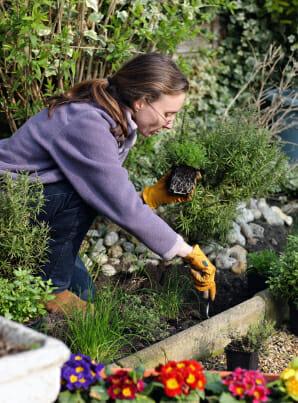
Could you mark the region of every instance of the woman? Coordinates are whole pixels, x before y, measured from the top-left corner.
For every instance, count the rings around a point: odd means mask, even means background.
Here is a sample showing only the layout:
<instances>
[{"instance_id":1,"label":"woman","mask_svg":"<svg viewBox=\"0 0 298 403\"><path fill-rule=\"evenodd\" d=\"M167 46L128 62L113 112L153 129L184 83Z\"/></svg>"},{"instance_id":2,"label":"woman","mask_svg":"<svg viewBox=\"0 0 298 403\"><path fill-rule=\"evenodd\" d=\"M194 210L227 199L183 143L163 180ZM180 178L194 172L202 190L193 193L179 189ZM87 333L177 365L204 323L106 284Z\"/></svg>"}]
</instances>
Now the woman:
<instances>
[{"instance_id":1,"label":"woman","mask_svg":"<svg viewBox=\"0 0 298 403\"><path fill-rule=\"evenodd\" d=\"M48 262L43 269L43 278L52 280L55 287L55 298L46 304L49 311L71 310L73 306L84 309L92 283L85 267L77 255L81 244L97 213L105 216L131 233L156 253L166 259L181 256L191 263L196 270L192 271L196 287L200 291L209 290L213 299L215 295L214 268L197 245L193 248L189 245L152 210L162 204L180 202L187 199L168 195L164 177L153 186L145 188L140 197L128 177L128 173L122 166L129 150L135 143L137 129L145 138L155 134L162 129L170 129L178 111L182 108L188 88L188 82L171 59L161 54L151 53L135 57L122 66L115 74L107 79L97 79L79 83L62 95L51 98L48 107L31 118L11 137L0 142L0 174L9 171L14 177L18 172L25 171L33 178L37 176L43 184L46 202L40 218L49 224L51 231Z\"/></svg>"}]
</instances>

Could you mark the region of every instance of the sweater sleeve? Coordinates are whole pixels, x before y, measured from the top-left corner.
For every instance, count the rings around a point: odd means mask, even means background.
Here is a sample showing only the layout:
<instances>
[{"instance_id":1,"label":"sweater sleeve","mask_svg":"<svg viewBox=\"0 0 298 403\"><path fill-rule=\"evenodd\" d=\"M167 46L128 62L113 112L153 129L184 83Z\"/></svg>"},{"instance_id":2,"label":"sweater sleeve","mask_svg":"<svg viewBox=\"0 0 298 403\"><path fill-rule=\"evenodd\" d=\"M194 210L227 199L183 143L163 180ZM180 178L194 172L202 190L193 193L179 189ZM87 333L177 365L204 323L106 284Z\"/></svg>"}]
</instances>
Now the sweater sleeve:
<instances>
[{"instance_id":1,"label":"sweater sleeve","mask_svg":"<svg viewBox=\"0 0 298 403\"><path fill-rule=\"evenodd\" d=\"M91 206L97 211L128 231L159 255L168 259L175 255L171 252L179 242L180 236L164 221L149 208L142 200L129 179L126 169L122 167L118 152L118 145L110 130L110 125L97 111L90 111L78 116L70 122L58 133L53 136L50 153L62 172L85 202Z\"/></svg>"}]
</instances>

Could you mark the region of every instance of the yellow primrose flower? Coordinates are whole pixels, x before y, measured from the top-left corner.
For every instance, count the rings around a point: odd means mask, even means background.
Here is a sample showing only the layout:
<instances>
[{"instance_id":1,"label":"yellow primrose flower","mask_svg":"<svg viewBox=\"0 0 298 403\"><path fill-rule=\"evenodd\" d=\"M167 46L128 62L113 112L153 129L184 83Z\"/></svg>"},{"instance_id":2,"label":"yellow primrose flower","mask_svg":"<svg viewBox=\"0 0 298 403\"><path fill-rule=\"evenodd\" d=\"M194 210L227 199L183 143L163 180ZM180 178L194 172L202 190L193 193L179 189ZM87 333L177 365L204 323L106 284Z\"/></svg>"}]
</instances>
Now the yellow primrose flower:
<instances>
[{"instance_id":1,"label":"yellow primrose flower","mask_svg":"<svg viewBox=\"0 0 298 403\"><path fill-rule=\"evenodd\" d=\"M281 379L285 381L295 376L296 371L294 369L290 368L285 368L287 369L283 370L280 376Z\"/></svg>"},{"instance_id":2,"label":"yellow primrose flower","mask_svg":"<svg viewBox=\"0 0 298 403\"><path fill-rule=\"evenodd\" d=\"M298 401L298 380L294 379L296 378L290 378L286 383L286 389L288 394L294 401Z\"/></svg>"}]
</instances>

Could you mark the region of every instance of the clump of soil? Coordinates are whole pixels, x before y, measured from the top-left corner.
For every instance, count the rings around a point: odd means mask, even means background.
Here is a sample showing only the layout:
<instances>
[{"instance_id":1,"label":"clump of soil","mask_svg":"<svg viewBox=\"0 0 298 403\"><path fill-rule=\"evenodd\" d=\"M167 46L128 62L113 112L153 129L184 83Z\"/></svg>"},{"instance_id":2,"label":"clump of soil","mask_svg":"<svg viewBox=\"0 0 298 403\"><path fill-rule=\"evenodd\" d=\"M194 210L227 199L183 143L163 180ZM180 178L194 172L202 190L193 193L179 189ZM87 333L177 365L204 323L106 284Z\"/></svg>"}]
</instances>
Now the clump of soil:
<instances>
[{"instance_id":1,"label":"clump of soil","mask_svg":"<svg viewBox=\"0 0 298 403\"><path fill-rule=\"evenodd\" d=\"M195 185L198 171L194 168L186 165L181 165L179 166L174 166L171 171L168 182L168 190L171 194L176 195L186 196L191 193Z\"/></svg>"},{"instance_id":2,"label":"clump of soil","mask_svg":"<svg viewBox=\"0 0 298 403\"><path fill-rule=\"evenodd\" d=\"M3 335L0 335L0 357L2 357L4 356L19 353L28 350L28 346L22 345L18 345L11 343L4 338Z\"/></svg>"}]
</instances>

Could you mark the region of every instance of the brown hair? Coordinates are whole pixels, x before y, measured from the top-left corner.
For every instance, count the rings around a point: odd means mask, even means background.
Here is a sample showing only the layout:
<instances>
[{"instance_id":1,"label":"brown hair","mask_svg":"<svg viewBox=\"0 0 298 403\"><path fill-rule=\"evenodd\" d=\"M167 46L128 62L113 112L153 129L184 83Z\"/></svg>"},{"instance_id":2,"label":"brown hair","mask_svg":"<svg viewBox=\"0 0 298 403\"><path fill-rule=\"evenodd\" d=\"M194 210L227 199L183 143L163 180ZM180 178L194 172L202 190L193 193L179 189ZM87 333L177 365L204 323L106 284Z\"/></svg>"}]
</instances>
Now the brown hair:
<instances>
[{"instance_id":1,"label":"brown hair","mask_svg":"<svg viewBox=\"0 0 298 403\"><path fill-rule=\"evenodd\" d=\"M132 108L133 102L144 97L149 102L155 102L162 94L169 95L174 95L183 92L188 92L189 84L186 78L181 72L173 61L167 56L157 53L140 54L126 63L112 76L105 79L95 79L80 82L62 95L51 97L48 102L50 116L56 107L67 103L76 102L93 102L104 108L116 122L117 126L113 133L117 140L122 142L128 131L125 110L125 106Z\"/></svg>"}]
</instances>

